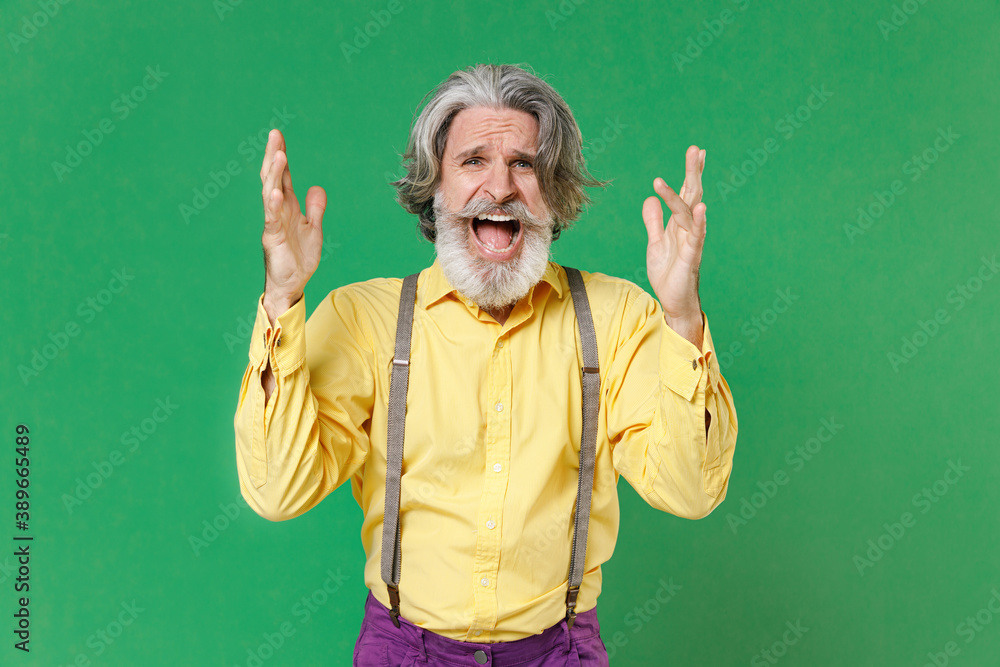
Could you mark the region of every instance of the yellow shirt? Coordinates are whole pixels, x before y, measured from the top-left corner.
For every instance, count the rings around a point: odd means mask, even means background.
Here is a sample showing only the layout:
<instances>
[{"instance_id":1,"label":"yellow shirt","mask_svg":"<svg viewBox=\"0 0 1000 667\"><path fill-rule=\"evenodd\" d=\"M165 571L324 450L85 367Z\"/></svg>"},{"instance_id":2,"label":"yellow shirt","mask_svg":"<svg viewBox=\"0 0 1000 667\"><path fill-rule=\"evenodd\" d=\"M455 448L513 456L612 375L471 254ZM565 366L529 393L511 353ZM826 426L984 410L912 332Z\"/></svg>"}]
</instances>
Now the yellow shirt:
<instances>
[{"instance_id":1,"label":"yellow shirt","mask_svg":"<svg viewBox=\"0 0 1000 667\"><path fill-rule=\"evenodd\" d=\"M564 617L582 426L581 387L582 354L566 272L551 261L541 281L515 307L503 325L450 287L437 261L420 273L414 316L401 489L401 616L421 627L456 640L482 642L510 641L541 632ZM390 606L380 567L386 457L388 392L402 279L380 278L337 288L322 301L306 323L304 298L280 316L272 329L260 299L235 419L237 465L242 495L257 514L274 521L290 519L310 509L348 479L364 515L361 536L366 554L365 582L385 608ZM576 612L593 609L601 589L601 566L613 553L619 528L618 479L621 474L651 506L684 518L704 518L725 498L737 436L737 418L730 389L720 373L705 314L702 351L667 326L659 303L634 283L602 274L581 271L593 313L599 353L601 391L594 485L584 576ZM277 386L266 406L260 376L269 356ZM712 416L706 438L705 408Z\"/></svg>"}]
</instances>

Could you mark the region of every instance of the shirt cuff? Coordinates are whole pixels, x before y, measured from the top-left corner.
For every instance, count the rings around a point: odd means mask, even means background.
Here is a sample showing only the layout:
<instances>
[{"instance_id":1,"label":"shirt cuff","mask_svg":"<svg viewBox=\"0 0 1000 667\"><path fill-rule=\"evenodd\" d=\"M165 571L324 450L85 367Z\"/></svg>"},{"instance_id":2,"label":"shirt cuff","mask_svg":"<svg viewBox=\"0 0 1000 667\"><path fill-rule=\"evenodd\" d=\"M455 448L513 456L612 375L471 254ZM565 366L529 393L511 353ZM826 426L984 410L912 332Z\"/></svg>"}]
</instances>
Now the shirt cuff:
<instances>
[{"instance_id":1,"label":"shirt cuff","mask_svg":"<svg viewBox=\"0 0 1000 667\"><path fill-rule=\"evenodd\" d=\"M709 387L714 391L719 387L720 372L709 327L708 316L702 311L703 323L703 341L701 350L662 321L662 329L660 355L661 368L665 371L662 382L665 387L689 401L693 399L696 391L706 373Z\"/></svg>"},{"instance_id":2,"label":"shirt cuff","mask_svg":"<svg viewBox=\"0 0 1000 667\"><path fill-rule=\"evenodd\" d=\"M249 358L252 365L262 368L266 359L270 358L272 371L277 377L282 377L297 369L305 360L305 301L303 297L277 318L273 328L266 310L263 305L263 293L258 300L257 314L251 338Z\"/></svg>"}]
</instances>

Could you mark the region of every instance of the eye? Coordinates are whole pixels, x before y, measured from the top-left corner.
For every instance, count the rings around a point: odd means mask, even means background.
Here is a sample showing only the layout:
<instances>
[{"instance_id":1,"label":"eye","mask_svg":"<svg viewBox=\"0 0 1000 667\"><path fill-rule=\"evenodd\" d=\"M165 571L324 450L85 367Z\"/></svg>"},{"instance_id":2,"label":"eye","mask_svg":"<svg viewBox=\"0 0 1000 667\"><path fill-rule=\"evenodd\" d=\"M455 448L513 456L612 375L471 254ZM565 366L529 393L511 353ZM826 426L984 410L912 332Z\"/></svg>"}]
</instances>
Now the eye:
<instances>
[{"instance_id":1,"label":"eye","mask_svg":"<svg viewBox=\"0 0 1000 667\"><path fill-rule=\"evenodd\" d=\"M474 162L480 162L479 158L470 158L463 163L463 165L468 165Z\"/></svg>"},{"instance_id":2,"label":"eye","mask_svg":"<svg viewBox=\"0 0 1000 667\"><path fill-rule=\"evenodd\" d=\"M522 165L526 168L531 169L533 165L529 162L525 160L518 160L515 164L519 166Z\"/></svg>"}]
</instances>

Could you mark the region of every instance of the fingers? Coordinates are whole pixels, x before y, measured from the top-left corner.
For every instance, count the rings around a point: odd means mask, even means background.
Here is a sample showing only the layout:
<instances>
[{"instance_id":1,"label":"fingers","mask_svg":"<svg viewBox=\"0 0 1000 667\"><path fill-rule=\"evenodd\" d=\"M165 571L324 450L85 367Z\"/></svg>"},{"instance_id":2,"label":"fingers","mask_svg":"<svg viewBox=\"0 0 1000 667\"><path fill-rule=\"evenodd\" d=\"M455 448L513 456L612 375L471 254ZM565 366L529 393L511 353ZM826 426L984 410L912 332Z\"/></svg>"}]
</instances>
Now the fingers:
<instances>
[{"instance_id":1,"label":"fingers","mask_svg":"<svg viewBox=\"0 0 1000 667\"><path fill-rule=\"evenodd\" d=\"M707 205L703 203L698 203L692 210L693 227L693 234L699 247L703 244L705 236L707 232Z\"/></svg>"},{"instance_id":2,"label":"fingers","mask_svg":"<svg viewBox=\"0 0 1000 667\"><path fill-rule=\"evenodd\" d=\"M261 175L263 186L263 196L266 204L271 195L271 190L277 188L283 190L285 195L293 193L291 176L287 160L287 152L283 135L276 128L269 133Z\"/></svg>"},{"instance_id":3,"label":"fingers","mask_svg":"<svg viewBox=\"0 0 1000 667\"><path fill-rule=\"evenodd\" d=\"M681 189L680 194L689 207L692 207L701 201L703 195L702 180L702 175L704 164L705 151L700 149L695 145L691 145L686 152L686 168L685 179Z\"/></svg>"},{"instance_id":4,"label":"fingers","mask_svg":"<svg viewBox=\"0 0 1000 667\"><path fill-rule=\"evenodd\" d=\"M270 207L274 207L275 197L282 194L282 200L285 193L281 183L282 173L286 163L283 151L276 151L270 164L270 168L265 177L262 190L262 196L266 211ZM280 205L272 210L275 216L280 209Z\"/></svg>"},{"instance_id":5,"label":"fingers","mask_svg":"<svg viewBox=\"0 0 1000 667\"><path fill-rule=\"evenodd\" d=\"M272 129L269 134L261 170L261 180L264 181L266 176L270 169L272 160L276 151L279 150L286 151L284 138L280 130Z\"/></svg>"},{"instance_id":6,"label":"fingers","mask_svg":"<svg viewBox=\"0 0 1000 667\"><path fill-rule=\"evenodd\" d=\"M287 159L287 153L283 150L280 152L284 159L284 167L282 171L281 186L287 192L293 192L292 180Z\"/></svg>"},{"instance_id":7,"label":"fingers","mask_svg":"<svg viewBox=\"0 0 1000 667\"><path fill-rule=\"evenodd\" d=\"M265 232L276 232L280 230L281 226L281 212L284 201L284 198L280 190L267 190L264 199L265 221L264 228Z\"/></svg>"},{"instance_id":8,"label":"fingers","mask_svg":"<svg viewBox=\"0 0 1000 667\"><path fill-rule=\"evenodd\" d=\"M656 178L654 181L654 190L659 194L670 209L672 213L670 220L689 232L693 232L693 219L691 209L685 200L666 184L662 178Z\"/></svg>"}]
</instances>

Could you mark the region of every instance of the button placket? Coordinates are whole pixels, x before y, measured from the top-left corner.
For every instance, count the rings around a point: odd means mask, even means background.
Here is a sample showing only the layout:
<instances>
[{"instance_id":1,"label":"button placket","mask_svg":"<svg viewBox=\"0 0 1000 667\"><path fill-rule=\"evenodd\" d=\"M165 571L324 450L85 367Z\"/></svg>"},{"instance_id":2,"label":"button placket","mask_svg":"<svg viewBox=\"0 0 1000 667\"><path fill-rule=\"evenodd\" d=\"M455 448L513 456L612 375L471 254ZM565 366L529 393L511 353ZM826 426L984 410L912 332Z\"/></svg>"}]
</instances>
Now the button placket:
<instances>
[{"instance_id":1,"label":"button placket","mask_svg":"<svg viewBox=\"0 0 1000 667\"><path fill-rule=\"evenodd\" d=\"M496 580L501 547L498 526L508 479L504 469L510 455L510 414L509 405L511 388L509 346L503 344L503 340L496 340L491 355L491 361L487 385L487 395L491 401L486 416L486 471L492 466L494 474L487 474L484 480L482 497L478 518L481 529L477 531L476 550L474 565L478 584L475 588L475 614L472 626L478 628L472 632L478 637L495 624L497 611L496 588L494 584Z\"/></svg>"}]
</instances>

